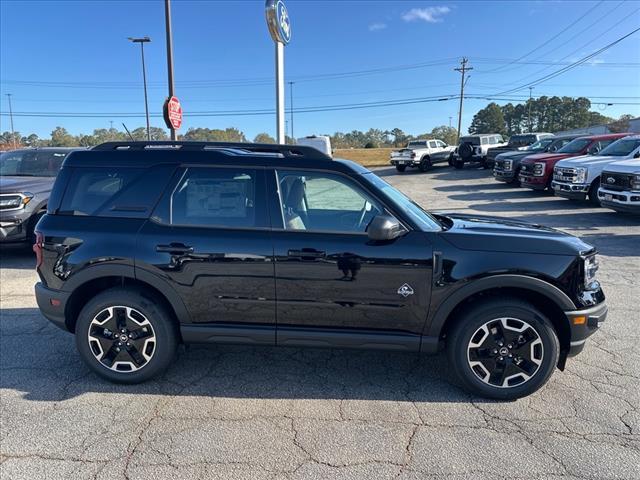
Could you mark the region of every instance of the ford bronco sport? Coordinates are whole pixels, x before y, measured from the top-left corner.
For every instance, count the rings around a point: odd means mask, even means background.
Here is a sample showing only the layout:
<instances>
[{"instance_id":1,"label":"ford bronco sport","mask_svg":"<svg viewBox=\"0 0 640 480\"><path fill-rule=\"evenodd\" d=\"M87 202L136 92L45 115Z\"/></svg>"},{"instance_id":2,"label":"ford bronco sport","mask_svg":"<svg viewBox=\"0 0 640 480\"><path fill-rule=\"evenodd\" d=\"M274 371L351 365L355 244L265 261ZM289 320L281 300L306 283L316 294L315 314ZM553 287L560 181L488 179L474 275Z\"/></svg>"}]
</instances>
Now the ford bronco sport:
<instances>
[{"instance_id":1,"label":"ford bronco sport","mask_svg":"<svg viewBox=\"0 0 640 480\"><path fill-rule=\"evenodd\" d=\"M577 238L543 226L472 215L429 213L373 173L353 162L333 159L312 148L304 146L184 142L104 143L90 151L74 152L65 160L44 215L37 226L35 250L39 280L35 288L39 309L52 323L74 334L79 354L91 369L112 382L133 383L147 380L169 366L179 343L235 343L259 345L372 348L434 354L444 347L461 384L476 395L509 400L533 393L547 381L556 367L563 369L567 357L578 353L608 313L603 292L595 277L598 266L595 249Z\"/></svg>"}]
</instances>

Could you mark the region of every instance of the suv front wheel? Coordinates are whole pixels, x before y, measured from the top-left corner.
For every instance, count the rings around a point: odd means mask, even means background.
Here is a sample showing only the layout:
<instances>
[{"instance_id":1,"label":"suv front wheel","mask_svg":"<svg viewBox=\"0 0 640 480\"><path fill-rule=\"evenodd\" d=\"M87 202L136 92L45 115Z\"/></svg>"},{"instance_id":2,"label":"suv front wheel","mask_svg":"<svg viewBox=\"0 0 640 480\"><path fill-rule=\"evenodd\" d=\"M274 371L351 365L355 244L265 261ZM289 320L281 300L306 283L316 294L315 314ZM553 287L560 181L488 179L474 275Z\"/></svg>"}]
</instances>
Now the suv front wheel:
<instances>
[{"instance_id":1,"label":"suv front wheel","mask_svg":"<svg viewBox=\"0 0 640 480\"><path fill-rule=\"evenodd\" d=\"M515 298L485 300L464 311L448 339L447 346L449 360L462 384L471 393L485 397L503 400L512 400L526 396L536 391L547 382L557 364L560 350L558 338L554 329L549 320L532 305Z\"/></svg>"},{"instance_id":2,"label":"suv front wheel","mask_svg":"<svg viewBox=\"0 0 640 480\"><path fill-rule=\"evenodd\" d=\"M84 362L97 374L113 382L122 383L137 383L146 381L167 368L173 360L177 347L177 333L173 322L162 305L141 291L119 288L113 288L100 293L85 305L78 318L75 331L77 348Z\"/></svg>"}]
</instances>

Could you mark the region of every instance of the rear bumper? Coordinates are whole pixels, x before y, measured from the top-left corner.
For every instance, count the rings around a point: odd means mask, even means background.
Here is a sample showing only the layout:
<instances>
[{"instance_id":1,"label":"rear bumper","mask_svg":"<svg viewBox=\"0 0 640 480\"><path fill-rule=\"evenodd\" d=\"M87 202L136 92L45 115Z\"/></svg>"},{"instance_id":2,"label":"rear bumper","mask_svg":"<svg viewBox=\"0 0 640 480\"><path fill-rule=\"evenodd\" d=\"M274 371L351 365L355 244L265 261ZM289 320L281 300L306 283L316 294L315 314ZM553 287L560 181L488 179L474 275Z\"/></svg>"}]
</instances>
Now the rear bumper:
<instances>
[{"instance_id":1,"label":"rear bumper","mask_svg":"<svg viewBox=\"0 0 640 480\"><path fill-rule=\"evenodd\" d=\"M69 331L65 321L65 313L66 305L70 295L69 293L58 290L49 289L40 282L35 284L35 294L37 303L40 310L44 317L58 327L66 331Z\"/></svg>"},{"instance_id":2,"label":"rear bumper","mask_svg":"<svg viewBox=\"0 0 640 480\"><path fill-rule=\"evenodd\" d=\"M607 316L608 310L607 304L603 302L595 306L587 309L571 311L566 311L565 314L569 320L571 332L570 347L568 352L568 356L574 356L581 352L586 342L587 338L597 331L601 323L605 321Z\"/></svg>"},{"instance_id":3,"label":"rear bumper","mask_svg":"<svg viewBox=\"0 0 640 480\"><path fill-rule=\"evenodd\" d=\"M576 200L585 200L590 187L590 184L577 184L567 183L552 181L552 188L555 194L561 197Z\"/></svg>"},{"instance_id":4,"label":"rear bumper","mask_svg":"<svg viewBox=\"0 0 640 480\"><path fill-rule=\"evenodd\" d=\"M419 160L411 159L391 159L390 163L395 166L399 165L402 166L414 167L419 166L420 162Z\"/></svg>"}]
</instances>

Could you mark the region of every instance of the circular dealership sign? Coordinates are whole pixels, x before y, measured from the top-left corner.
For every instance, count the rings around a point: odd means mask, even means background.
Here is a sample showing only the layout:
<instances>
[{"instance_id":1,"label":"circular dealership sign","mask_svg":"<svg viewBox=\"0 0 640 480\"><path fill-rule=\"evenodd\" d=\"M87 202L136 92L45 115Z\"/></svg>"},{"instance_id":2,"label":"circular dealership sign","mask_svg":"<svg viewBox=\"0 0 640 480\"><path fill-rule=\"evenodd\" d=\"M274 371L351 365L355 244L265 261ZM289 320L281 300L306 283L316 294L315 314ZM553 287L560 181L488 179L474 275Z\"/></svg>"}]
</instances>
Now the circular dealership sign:
<instances>
[{"instance_id":1,"label":"circular dealership sign","mask_svg":"<svg viewBox=\"0 0 640 480\"><path fill-rule=\"evenodd\" d=\"M290 42L291 36L291 25L289 16L285 5L282 0L266 0L265 6L267 23L269 28L270 33L274 41L282 43L286 45Z\"/></svg>"},{"instance_id":2,"label":"circular dealership sign","mask_svg":"<svg viewBox=\"0 0 640 480\"><path fill-rule=\"evenodd\" d=\"M163 110L165 122L170 129L177 130L180 128L182 122L183 114L180 102L174 95L166 100L164 106Z\"/></svg>"}]
</instances>

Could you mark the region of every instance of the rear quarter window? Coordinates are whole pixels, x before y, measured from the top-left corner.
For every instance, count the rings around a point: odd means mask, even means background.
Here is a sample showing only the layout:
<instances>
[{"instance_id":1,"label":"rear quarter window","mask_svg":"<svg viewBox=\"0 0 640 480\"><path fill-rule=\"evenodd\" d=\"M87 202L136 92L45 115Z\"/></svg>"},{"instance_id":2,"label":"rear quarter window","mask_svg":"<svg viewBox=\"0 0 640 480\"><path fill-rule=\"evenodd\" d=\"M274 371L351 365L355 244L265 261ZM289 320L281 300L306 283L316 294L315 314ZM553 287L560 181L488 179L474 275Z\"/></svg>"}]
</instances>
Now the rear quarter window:
<instances>
[{"instance_id":1,"label":"rear quarter window","mask_svg":"<svg viewBox=\"0 0 640 480\"><path fill-rule=\"evenodd\" d=\"M121 167L73 168L68 174L68 183L59 209L57 213L65 215L147 218L173 172L174 168L166 166L153 168L125 168Z\"/></svg>"}]
</instances>

